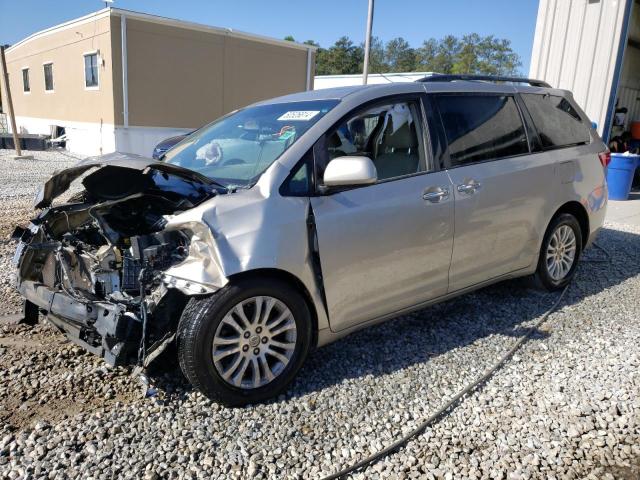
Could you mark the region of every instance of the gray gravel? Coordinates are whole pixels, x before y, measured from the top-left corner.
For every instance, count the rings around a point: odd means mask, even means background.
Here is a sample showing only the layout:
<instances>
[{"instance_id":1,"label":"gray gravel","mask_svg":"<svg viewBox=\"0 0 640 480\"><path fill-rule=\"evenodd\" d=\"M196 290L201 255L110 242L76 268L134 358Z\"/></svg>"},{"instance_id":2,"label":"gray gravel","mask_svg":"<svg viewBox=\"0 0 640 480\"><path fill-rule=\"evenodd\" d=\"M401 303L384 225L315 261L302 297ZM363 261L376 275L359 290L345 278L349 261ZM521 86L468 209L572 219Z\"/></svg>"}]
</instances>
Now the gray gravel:
<instances>
[{"instance_id":1,"label":"gray gravel","mask_svg":"<svg viewBox=\"0 0 640 480\"><path fill-rule=\"evenodd\" d=\"M176 370L158 371L152 378L159 392L155 397L140 399L140 386L125 369L106 369L99 360L79 350L45 324L32 329L9 325L0 328L0 478L320 478L377 451L413 427L498 359L558 296L528 290L522 281L509 281L366 330L313 353L289 392L271 403L240 409L222 408L191 389ZM357 474L353 478L494 478L507 479L640 478L640 276L640 229L608 223L598 242L612 253L612 264L583 263L560 308L502 370L477 392L470 395L451 414L399 452ZM68 160L36 152L39 175ZM21 163L8 176L18 179L12 188L33 192L37 175L21 183ZM0 278L9 274L8 249L0 251ZM2 292L6 305L17 305L15 298ZM587 257L601 257L599 250L591 250ZM0 182L0 196L8 188Z\"/></svg>"},{"instance_id":2,"label":"gray gravel","mask_svg":"<svg viewBox=\"0 0 640 480\"><path fill-rule=\"evenodd\" d=\"M33 215L33 200L39 188L49 177L56 170L67 168L78 162L79 158L66 152L56 151L39 152L27 151L22 151L35 157L31 160L17 160L13 158L15 151L0 149L0 294L3 300L0 304L0 314L11 313L20 310L20 300L12 285L10 277L12 273L11 264L12 253L15 249L14 245L9 243L8 239L16 225L26 223Z\"/></svg>"}]
</instances>

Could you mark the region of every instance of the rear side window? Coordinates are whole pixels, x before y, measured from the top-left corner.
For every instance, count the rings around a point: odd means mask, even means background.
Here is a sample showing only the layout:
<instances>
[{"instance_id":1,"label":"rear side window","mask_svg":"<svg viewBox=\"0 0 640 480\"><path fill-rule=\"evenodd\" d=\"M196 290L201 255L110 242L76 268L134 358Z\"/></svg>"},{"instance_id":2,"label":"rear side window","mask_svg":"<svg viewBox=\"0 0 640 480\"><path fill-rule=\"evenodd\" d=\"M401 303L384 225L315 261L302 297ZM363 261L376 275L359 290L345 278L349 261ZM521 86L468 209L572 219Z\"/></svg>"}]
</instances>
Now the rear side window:
<instances>
[{"instance_id":1,"label":"rear side window","mask_svg":"<svg viewBox=\"0 0 640 480\"><path fill-rule=\"evenodd\" d=\"M590 139L589 131L578 113L568 100L561 96L545 94L521 94L522 98L538 132L543 148L547 149L589 143Z\"/></svg>"},{"instance_id":2,"label":"rear side window","mask_svg":"<svg viewBox=\"0 0 640 480\"><path fill-rule=\"evenodd\" d=\"M487 95L443 95L436 97L449 147L449 154L452 165L456 166L528 153L528 145L524 127L518 109L512 96Z\"/></svg>"}]
</instances>

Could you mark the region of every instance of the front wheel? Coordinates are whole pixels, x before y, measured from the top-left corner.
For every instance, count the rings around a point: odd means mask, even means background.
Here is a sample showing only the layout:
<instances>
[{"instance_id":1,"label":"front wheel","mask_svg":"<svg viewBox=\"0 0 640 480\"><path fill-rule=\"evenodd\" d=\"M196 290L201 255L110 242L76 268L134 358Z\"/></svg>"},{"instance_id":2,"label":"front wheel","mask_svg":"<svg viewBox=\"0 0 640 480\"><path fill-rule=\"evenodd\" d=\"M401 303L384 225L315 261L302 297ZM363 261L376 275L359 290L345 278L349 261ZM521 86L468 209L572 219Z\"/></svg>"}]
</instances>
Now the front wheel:
<instances>
[{"instance_id":1,"label":"front wheel","mask_svg":"<svg viewBox=\"0 0 640 480\"><path fill-rule=\"evenodd\" d=\"M541 248L537 270L534 276L536 283L550 291L562 289L569 283L574 275L582 249L582 238L580 226L576 218L570 214L564 213L553 218L545 234Z\"/></svg>"},{"instance_id":2,"label":"front wheel","mask_svg":"<svg viewBox=\"0 0 640 480\"><path fill-rule=\"evenodd\" d=\"M182 371L193 386L212 399L229 406L239 406L262 401L275 396L288 386L304 362L310 348L312 323L306 302L299 292L286 283L275 279L256 279L235 281L208 298L191 298L181 318L178 331L178 353Z\"/></svg>"}]
</instances>

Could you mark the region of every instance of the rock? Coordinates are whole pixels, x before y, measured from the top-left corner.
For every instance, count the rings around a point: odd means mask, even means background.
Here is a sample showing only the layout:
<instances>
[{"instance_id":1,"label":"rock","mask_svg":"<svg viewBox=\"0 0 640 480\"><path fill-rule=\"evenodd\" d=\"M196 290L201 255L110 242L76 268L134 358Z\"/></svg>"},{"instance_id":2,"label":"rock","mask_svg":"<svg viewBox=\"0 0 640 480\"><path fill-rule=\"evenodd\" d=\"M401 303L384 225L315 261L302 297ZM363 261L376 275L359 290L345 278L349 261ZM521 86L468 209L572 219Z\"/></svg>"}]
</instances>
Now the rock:
<instances>
[{"instance_id":1,"label":"rock","mask_svg":"<svg viewBox=\"0 0 640 480\"><path fill-rule=\"evenodd\" d=\"M570 426L567 431L567 436L570 438L576 438L581 436L581 434L579 430L574 426Z\"/></svg>"}]
</instances>

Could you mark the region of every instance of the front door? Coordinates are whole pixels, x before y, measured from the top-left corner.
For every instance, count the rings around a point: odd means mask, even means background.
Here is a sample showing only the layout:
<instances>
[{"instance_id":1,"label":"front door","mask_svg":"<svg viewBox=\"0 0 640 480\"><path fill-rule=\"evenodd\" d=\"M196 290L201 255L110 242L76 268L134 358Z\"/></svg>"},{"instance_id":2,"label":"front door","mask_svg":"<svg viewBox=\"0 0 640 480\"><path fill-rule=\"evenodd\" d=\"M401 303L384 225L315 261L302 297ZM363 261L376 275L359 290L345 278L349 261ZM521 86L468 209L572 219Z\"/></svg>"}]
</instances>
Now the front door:
<instances>
[{"instance_id":1,"label":"front door","mask_svg":"<svg viewBox=\"0 0 640 480\"><path fill-rule=\"evenodd\" d=\"M327 160L343 155L366 155L372 159L378 172L378 184L330 193L310 199L316 223L322 272L329 313L331 329L336 332L401 310L446 293L453 240L453 198L447 172L432 171L425 154L421 107L416 100L399 99L358 112L332 132L327 132L325 144Z\"/></svg>"}]
</instances>

